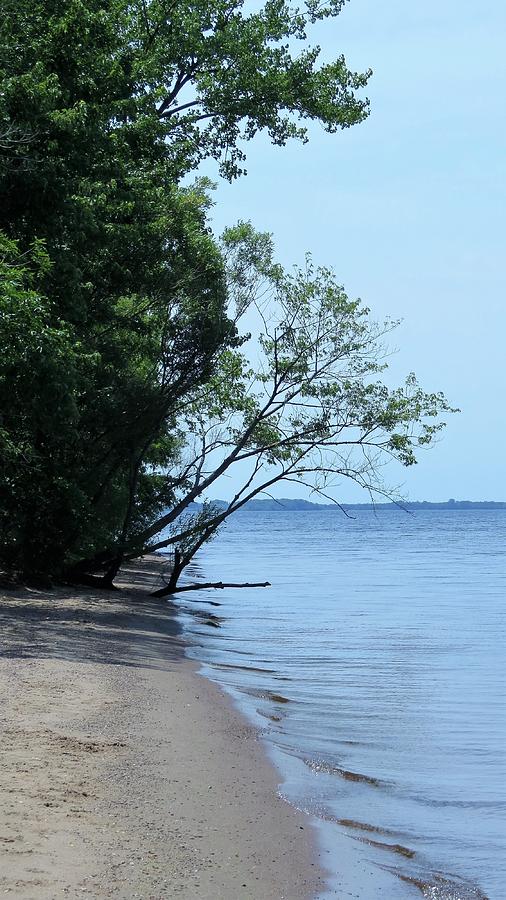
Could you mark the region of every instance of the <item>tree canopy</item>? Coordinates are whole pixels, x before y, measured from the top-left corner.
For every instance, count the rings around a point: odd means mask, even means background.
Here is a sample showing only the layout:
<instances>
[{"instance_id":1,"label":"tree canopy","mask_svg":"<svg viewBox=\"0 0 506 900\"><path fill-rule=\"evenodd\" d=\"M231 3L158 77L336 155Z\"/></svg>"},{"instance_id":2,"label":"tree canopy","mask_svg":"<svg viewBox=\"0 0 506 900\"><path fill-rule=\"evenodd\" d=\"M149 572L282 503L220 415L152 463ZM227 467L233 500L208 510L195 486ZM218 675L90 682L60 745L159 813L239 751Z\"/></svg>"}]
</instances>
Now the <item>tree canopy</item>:
<instances>
[{"instance_id":1,"label":"tree canopy","mask_svg":"<svg viewBox=\"0 0 506 900\"><path fill-rule=\"evenodd\" d=\"M381 331L368 324L367 311L346 296L329 271L306 267L288 276L274 261L270 237L241 222L217 241L209 228L210 184L197 171L202 160L215 158L221 175L231 180L243 173L247 142L263 130L280 147L290 139L306 140L308 122L317 121L330 133L360 122L368 115L368 101L361 95L371 73L352 73L341 54L334 62L320 64L320 48L309 44L311 25L339 13L345 0L309 0L299 8L271 0L251 11L235 0L7 0L0 26L0 461L2 468L0 567L20 573L70 577L101 570L110 584L123 557L172 542L184 564L225 518L207 507L197 518L185 515L190 503L234 463L249 460L253 471L226 514L275 480L295 478L323 494L336 473L377 489L378 452L412 464L417 448L433 439L435 419L446 403L440 395L425 395L412 379L399 391L390 391L378 382ZM262 319L261 361L250 359L241 327L243 313L254 306ZM272 313L260 301L259 286L269 295Z\"/></svg>"}]
</instances>

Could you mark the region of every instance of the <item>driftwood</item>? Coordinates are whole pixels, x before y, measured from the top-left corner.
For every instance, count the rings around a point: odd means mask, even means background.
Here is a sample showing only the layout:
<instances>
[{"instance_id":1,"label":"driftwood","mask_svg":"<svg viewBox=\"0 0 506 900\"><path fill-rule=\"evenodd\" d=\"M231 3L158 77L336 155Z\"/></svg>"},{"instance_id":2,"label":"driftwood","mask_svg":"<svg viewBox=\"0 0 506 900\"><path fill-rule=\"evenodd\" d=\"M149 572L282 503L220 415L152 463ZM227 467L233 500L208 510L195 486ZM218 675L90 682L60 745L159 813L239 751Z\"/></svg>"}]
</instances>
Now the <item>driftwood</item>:
<instances>
[{"instance_id":1,"label":"driftwood","mask_svg":"<svg viewBox=\"0 0 506 900\"><path fill-rule=\"evenodd\" d=\"M156 597L161 597L181 592L204 589L247 588L266 587L271 586L269 582L257 583L229 583L217 582L215 583L194 583L189 585L175 586L177 587L166 586L157 590L152 592L151 596Z\"/></svg>"}]
</instances>

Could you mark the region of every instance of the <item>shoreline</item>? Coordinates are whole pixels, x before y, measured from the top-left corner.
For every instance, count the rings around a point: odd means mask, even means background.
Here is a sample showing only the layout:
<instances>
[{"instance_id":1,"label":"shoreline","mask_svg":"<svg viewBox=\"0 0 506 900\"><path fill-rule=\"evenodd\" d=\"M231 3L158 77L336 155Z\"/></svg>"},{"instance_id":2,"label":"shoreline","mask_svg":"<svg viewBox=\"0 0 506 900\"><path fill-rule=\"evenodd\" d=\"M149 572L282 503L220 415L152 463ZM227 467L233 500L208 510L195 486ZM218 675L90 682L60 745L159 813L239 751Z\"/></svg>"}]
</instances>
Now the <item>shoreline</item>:
<instances>
[{"instance_id":1,"label":"shoreline","mask_svg":"<svg viewBox=\"0 0 506 900\"><path fill-rule=\"evenodd\" d=\"M130 567L116 593L58 589L50 593L25 589L5 593L0 606L0 654L2 771L0 775L0 890L17 898L92 897L199 900L312 900L325 886L325 873L319 864L316 840L309 818L278 797L279 776L253 728L219 687L198 673L199 664L187 658L176 609L147 597L145 588L156 581L162 561L152 557Z\"/></svg>"}]
</instances>

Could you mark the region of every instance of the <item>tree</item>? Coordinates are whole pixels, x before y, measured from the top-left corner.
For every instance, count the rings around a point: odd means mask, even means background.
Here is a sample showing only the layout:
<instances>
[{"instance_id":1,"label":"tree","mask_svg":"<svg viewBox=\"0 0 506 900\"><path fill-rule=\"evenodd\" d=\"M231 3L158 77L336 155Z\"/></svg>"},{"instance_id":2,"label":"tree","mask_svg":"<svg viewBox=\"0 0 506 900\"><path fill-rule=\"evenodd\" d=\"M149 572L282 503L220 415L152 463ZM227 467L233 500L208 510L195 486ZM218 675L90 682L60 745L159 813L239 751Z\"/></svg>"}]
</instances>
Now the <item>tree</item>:
<instances>
[{"instance_id":1,"label":"tree","mask_svg":"<svg viewBox=\"0 0 506 900\"><path fill-rule=\"evenodd\" d=\"M356 96L368 77L349 72L343 58L318 68L318 48L307 49L306 28L316 21L339 12L342 2L307 3L301 11L271 0L257 12L245 15L239 1L145 0L6 0L0 24L0 196L0 227L5 261L0 276L3 339L8 351L3 360L4 396L2 464L4 468L5 550L0 563L23 572L48 572L59 576L101 552L108 557L107 581L111 582L120 557L110 557L110 548L131 545L176 497L164 471L175 466L185 439L177 424L199 390L214 375L218 358L239 345L234 321L227 316L227 287L223 259L207 225L208 190L202 181L183 189L180 179L207 157L218 158L227 178L239 174L243 142L263 128L278 145L293 137L305 139L304 120L317 119L329 131L354 124L367 114L367 103ZM22 347L29 306L33 305L34 344ZM298 42L303 46L297 55L288 48ZM10 395L6 379L17 387Z\"/></svg>"},{"instance_id":2,"label":"tree","mask_svg":"<svg viewBox=\"0 0 506 900\"><path fill-rule=\"evenodd\" d=\"M4 519L18 530L14 541L10 525L4 532L6 552L4 565L22 572L64 572L73 562L130 533L131 522L146 524L173 499L165 481L152 471L153 464L167 465L178 451L179 438L173 427L173 406L190 390L210 376L217 351L234 342L234 326L224 315L224 284L221 261L212 241L197 231L191 265L180 254L173 268L165 255L166 276L157 280L161 296L154 292L115 298L107 315L81 326L58 314L58 304L48 299L43 283L51 263L45 252L39 249L45 268L34 271L34 260L13 242L5 241L6 253L0 275L0 308L2 356L0 362L4 444L0 449Z\"/></svg>"},{"instance_id":3,"label":"tree","mask_svg":"<svg viewBox=\"0 0 506 900\"><path fill-rule=\"evenodd\" d=\"M416 463L418 451L432 443L444 425L440 415L452 410L441 393L425 393L411 374L400 388L388 388L379 377L386 367L383 340L396 323L377 325L370 321L368 309L359 301L349 299L329 269L314 268L309 256L304 267L289 275L273 262L270 236L256 234L249 223L242 223L224 234L224 252L228 259L229 293L234 295L238 317L254 305L263 325L258 347L253 347L254 365L240 349L225 349L221 355L212 378L195 392L191 404L181 409L178 424L186 439L180 465L165 475L177 500L164 514L119 549L127 556L174 546L178 548L168 588L156 594L175 592L180 574L205 542L210 540L224 521L258 494L269 492L277 483L295 481L317 495L338 503L332 488L343 479L350 479L373 495L396 496L381 475L384 463L393 459L408 467ZM240 488L224 510L206 501L198 513L188 513L189 505L211 489L224 474L240 466L243 473L246 465L250 466ZM101 566L107 563L107 554L94 561Z\"/></svg>"},{"instance_id":4,"label":"tree","mask_svg":"<svg viewBox=\"0 0 506 900\"><path fill-rule=\"evenodd\" d=\"M263 129L278 146L292 138L307 140L307 122L318 121L329 133L356 124L368 115L367 101L359 96L370 75L350 72L343 57L319 66L319 47L309 47L306 35L313 24L339 13L345 0L308 0L299 10L280 0L267 0L259 10L245 13L240 0L70 0L8 0L0 26L0 197L0 306L4 356L0 363L3 410L0 459L5 472L2 565L20 572L79 578L97 571L110 586L122 559L148 549L175 544L181 569L227 517L251 497L282 479L296 478L324 495L335 472L375 489L380 453L412 464L416 448L435 436L430 423L446 405L441 395L425 395L412 379L403 390L391 391L374 380L380 369L380 337L360 305L349 300L328 271L308 268L290 277L274 264L270 239L243 223L227 233L220 248L208 227L209 183L202 179L183 185L182 180L206 158L216 159L225 178L241 175L245 143ZM206 506L196 519L187 507L231 467L248 462L253 469L225 515ZM248 337L237 332L243 313L256 305L263 327L260 367L240 349ZM272 323L259 298L263 288L272 294Z\"/></svg>"}]
</instances>

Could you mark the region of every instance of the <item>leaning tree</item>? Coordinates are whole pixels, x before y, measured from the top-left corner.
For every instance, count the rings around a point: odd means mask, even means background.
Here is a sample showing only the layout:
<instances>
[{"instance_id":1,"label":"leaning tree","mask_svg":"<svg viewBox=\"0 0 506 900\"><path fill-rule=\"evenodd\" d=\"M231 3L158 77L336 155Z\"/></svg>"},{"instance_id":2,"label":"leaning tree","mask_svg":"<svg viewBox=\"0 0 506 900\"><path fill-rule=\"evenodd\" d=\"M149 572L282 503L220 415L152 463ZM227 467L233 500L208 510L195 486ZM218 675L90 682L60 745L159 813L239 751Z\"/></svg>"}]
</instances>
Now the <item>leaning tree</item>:
<instances>
[{"instance_id":1,"label":"leaning tree","mask_svg":"<svg viewBox=\"0 0 506 900\"><path fill-rule=\"evenodd\" d=\"M255 310L260 335L239 348L227 348L221 353L213 376L178 407L175 420L182 441L177 465L157 474L172 490L175 502L145 528L137 528L127 539L84 563L86 569L107 567L112 561L172 547L177 551L168 585L156 594L175 593L181 573L204 543L211 539L226 519L259 494L267 494L280 482L295 482L308 488L311 493L339 505L338 485L347 478L374 496L396 497L396 492L384 478L384 464L393 459L405 466L415 464L419 450L432 444L444 425L441 415L452 410L441 393L425 393L411 373L401 387L388 387L381 376L387 367L385 339L396 323L375 324L362 302L350 299L329 269L315 268L308 256L304 267L287 274L273 261L271 237L256 233L249 223L241 223L223 236L223 252L227 262L229 293L235 304L229 315L238 323L247 311ZM221 478L235 470L240 485L224 509L206 501L195 513L192 503L215 489Z\"/></svg>"}]
</instances>

